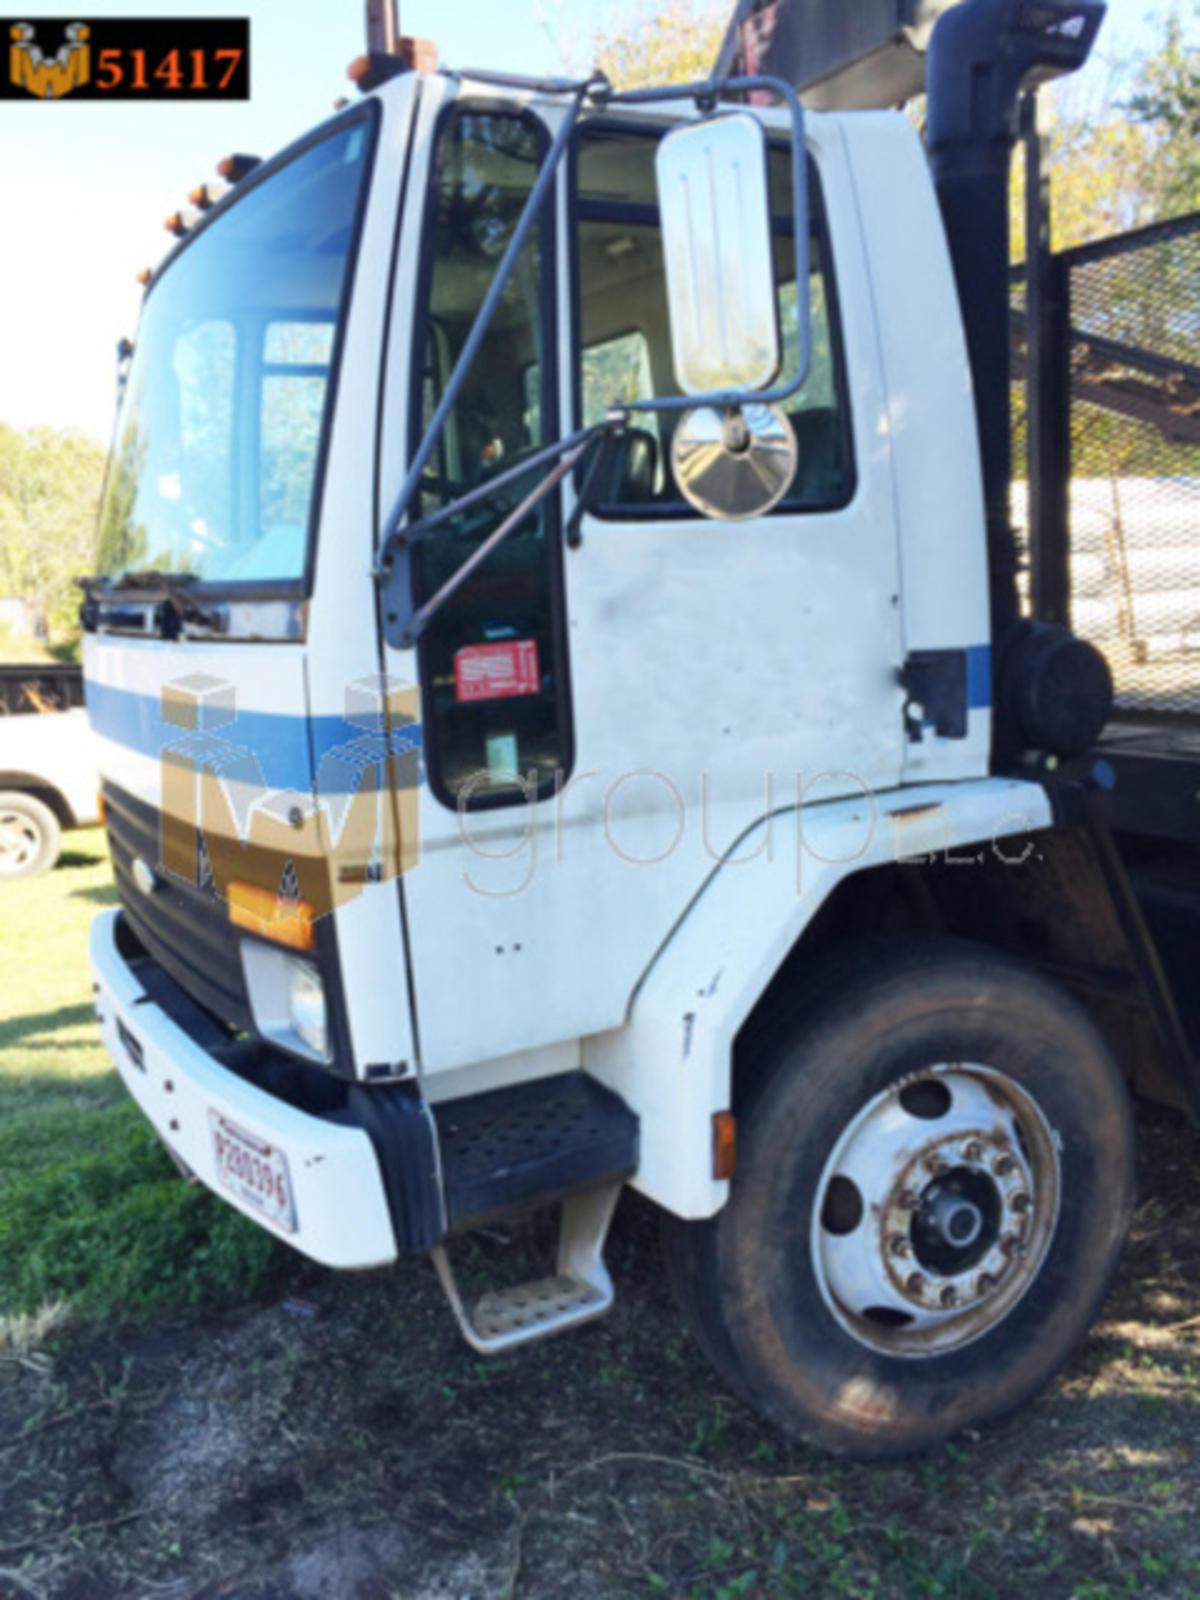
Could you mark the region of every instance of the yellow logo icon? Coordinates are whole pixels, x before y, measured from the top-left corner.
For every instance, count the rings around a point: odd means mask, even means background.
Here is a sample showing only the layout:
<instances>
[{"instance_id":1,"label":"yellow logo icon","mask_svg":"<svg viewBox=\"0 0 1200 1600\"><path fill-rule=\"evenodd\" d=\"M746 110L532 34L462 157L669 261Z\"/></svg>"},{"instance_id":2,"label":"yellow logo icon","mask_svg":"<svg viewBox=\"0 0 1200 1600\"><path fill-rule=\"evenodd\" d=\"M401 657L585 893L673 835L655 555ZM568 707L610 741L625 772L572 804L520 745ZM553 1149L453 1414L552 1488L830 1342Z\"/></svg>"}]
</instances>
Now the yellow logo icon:
<instances>
[{"instance_id":1,"label":"yellow logo icon","mask_svg":"<svg viewBox=\"0 0 1200 1600\"><path fill-rule=\"evenodd\" d=\"M11 83L36 97L46 99L61 98L74 89L87 84L90 77L90 28L82 22L72 23L65 28L66 41L53 56L47 58L35 42L37 30L31 23L19 22L10 27L9 75Z\"/></svg>"}]
</instances>

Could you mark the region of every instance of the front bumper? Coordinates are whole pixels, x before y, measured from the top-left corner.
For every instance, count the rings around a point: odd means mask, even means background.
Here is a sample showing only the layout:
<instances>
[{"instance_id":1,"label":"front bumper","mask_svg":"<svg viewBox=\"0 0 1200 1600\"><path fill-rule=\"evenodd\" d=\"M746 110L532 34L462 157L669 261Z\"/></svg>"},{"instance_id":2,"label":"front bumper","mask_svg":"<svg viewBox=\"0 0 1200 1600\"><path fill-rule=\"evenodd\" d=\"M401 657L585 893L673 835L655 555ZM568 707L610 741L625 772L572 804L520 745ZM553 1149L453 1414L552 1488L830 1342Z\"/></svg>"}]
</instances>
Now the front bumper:
<instances>
[{"instance_id":1,"label":"front bumper","mask_svg":"<svg viewBox=\"0 0 1200 1600\"><path fill-rule=\"evenodd\" d=\"M171 1153L216 1194L304 1254L325 1265L338 1268L370 1268L394 1262L398 1252L385 1185L372 1140L362 1128L339 1125L292 1106L248 1082L208 1054L148 994L119 949L116 937L119 911L100 914L92 924L90 952L97 1013L103 1040L127 1088ZM226 1120L282 1154L288 1166L294 1204L292 1229L269 1220L220 1183L210 1113Z\"/></svg>"}]
</instances>

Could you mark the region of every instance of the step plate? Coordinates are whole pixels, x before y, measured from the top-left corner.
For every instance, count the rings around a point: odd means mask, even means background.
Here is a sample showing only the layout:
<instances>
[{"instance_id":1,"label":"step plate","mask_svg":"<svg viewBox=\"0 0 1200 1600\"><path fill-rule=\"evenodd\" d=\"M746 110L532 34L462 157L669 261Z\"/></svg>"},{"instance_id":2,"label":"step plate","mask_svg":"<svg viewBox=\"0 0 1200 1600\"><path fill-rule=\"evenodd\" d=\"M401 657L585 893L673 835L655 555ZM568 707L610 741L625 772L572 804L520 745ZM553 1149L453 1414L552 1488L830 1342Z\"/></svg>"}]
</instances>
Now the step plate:
<instances>
[{"instance_id":1,"label":"step plate","mask_svg":"<svg viewBox=\"0 0 1200 1600\"><path fill-rule=\"evenodd\" d=\"M620 1180L570 1196L562 1205L556 1274L487 1292L465 1305L446 1248L440 1244L431 1251L434 1264L460 1329L475 1350L490 1355L578 1326L604 1314L614 1303L613 1283L603 1261L603 1248L622 1187Z\"/></svg>"},{"instance_id":2,"label":"step plate","mask_svg":"<svg viewBox=\"0 0 1200 1600\"><path fill-rule=\"evenodd\" d=\"M469 1308L468 1315L478 1336L486 1341L519 1335L529 1339L561 1330L601 1314L608 1309L612 1298L595 1287L563 1275L555 1275L504 1290L493 1291L484 1295Z\"/></svg>"},{"instance_id":3,"label":"step plate","mask_svg":"<svg viewBox=\"0 0 1200 1600\"><path fill-rule=\"evenodd\" d=\"M567 1193L629 1176L638 1164L638 1118L620 1097L579 1070L433 1106L439 1137L448 1222L460 1229L510 1210L550 1201Z\"/></svg>"}]
</instances>

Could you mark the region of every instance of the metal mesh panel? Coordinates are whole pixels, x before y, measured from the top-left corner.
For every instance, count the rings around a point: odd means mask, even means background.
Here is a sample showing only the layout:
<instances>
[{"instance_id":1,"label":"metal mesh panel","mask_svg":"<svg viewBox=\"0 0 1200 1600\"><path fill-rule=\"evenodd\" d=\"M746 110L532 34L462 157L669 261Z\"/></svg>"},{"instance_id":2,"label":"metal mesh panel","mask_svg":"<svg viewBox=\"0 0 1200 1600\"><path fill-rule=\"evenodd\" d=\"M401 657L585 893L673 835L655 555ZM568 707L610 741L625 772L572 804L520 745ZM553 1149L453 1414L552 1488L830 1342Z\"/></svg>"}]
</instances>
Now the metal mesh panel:
<instances>
[{"instance_id":1,"label":"metal mesh panel","mask_svg":"<svg viewBox=\"0 0 1200 1600\"><path fill-rule=\"evenodd\" d=\"M1200 215L1157 228L1069 253L1071 320L1071 433L1070 544L1071 623L1076 632L1103 648L1114 674L1118 707L1126 711L1200 714L1200 369Z\"/></svg>"}]
</instances>

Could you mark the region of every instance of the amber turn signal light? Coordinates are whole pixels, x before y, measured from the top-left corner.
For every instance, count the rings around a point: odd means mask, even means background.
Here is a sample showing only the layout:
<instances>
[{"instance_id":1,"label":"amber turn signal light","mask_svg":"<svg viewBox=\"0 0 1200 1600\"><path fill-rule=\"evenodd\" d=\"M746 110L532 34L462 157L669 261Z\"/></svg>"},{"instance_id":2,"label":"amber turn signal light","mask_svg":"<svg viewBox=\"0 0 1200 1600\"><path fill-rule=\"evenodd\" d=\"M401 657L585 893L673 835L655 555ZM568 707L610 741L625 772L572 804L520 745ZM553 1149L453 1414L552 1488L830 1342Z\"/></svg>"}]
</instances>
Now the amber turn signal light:
<instances>
[{"instance_id":1,"label":"amber turn signal light","mask_svg":"<svg viewBox=\"0 0 1200 1600\"><path fill-rule=\"evenodd\" d=\"M713 1177L719 1180L733 1179L736 1167L736 1118L730 1110L713 1113L712 1121Z\"/></svg>"},{"instance_id":2,"label":"amber turn signal light","mask_svg":"<svg viewBox=\"0 0 1200 1600\"><path fill-rule=\"evenodd\" d=\"M296 950L311 950L315 941L315 909L306 902L289 899L262 887L242 882L232 882L228 891L228 912L231 923L261 937Z\"/></svg>"}]
</instances>

